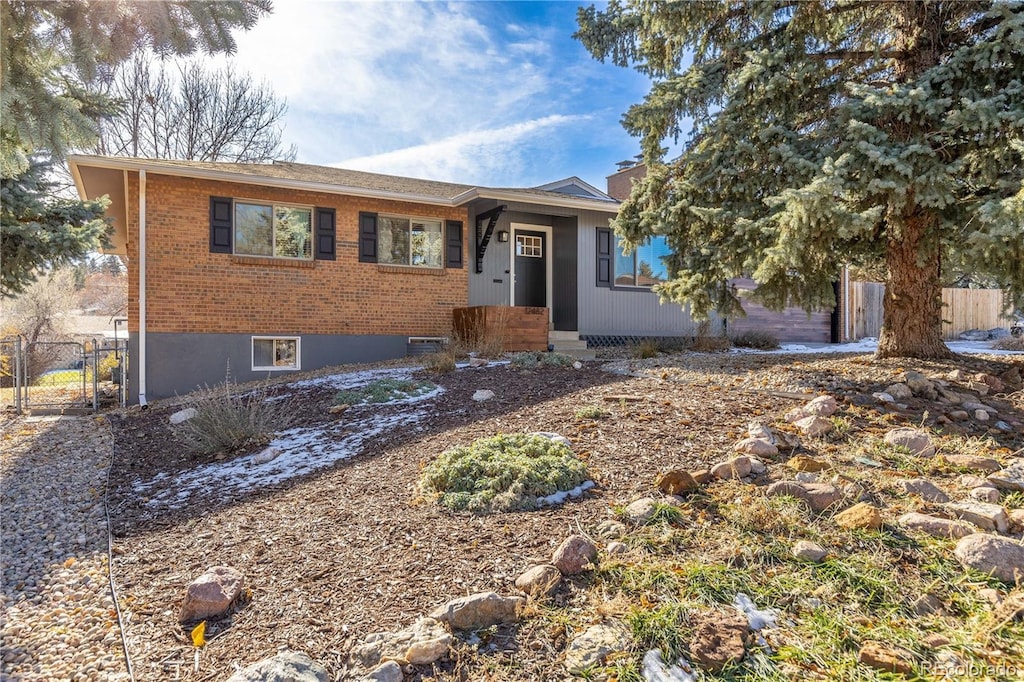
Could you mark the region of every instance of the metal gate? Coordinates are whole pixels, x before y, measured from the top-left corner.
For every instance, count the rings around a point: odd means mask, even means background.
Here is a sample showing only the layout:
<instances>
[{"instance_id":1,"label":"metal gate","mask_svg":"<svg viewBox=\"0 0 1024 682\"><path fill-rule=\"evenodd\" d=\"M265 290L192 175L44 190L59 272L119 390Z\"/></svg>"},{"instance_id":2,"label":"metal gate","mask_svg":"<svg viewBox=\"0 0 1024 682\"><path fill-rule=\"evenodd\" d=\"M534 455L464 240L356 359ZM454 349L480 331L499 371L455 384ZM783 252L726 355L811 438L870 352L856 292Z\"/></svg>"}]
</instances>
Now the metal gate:
<instances>
[{"instance_id":1,"label":"metal gate","mask_svg":"<svg viewBox=\"0 0 1024 682\"><path fill-rule=\"evenodd\" d=\"M126 393L125 380L127 373L127 344L125 340L93 340L82 343L70 341L52 341L28 343L21 337L11 337L0 340L0 395L3 399L3 407L18 412L90 412L106 406L124 405Z\"/></svg>"}]
</instances>

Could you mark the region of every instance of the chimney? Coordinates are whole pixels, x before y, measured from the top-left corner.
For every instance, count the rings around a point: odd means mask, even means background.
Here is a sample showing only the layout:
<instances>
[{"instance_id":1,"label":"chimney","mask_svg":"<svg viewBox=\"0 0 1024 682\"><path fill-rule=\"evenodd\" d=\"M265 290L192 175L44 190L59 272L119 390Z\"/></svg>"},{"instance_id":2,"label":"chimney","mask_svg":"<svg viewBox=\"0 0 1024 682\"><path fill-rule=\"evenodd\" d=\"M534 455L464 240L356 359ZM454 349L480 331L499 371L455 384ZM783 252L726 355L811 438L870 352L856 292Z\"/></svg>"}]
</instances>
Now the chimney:
<instances>
[{"instance_id":1,"label":"chimney","mask_svg":"<svg viewBox=\"0 0 1024 682\"><path fill-rule=\"evenodd\" d=\"M617 171L613 174L607 177L607 194L617 200L622 201L628 198L632 188L633 181L644 177L646 173L646 167L642 160L642 155L638 155L633 159L628 159L616 163Z\"/></svg>"}]
</instances>

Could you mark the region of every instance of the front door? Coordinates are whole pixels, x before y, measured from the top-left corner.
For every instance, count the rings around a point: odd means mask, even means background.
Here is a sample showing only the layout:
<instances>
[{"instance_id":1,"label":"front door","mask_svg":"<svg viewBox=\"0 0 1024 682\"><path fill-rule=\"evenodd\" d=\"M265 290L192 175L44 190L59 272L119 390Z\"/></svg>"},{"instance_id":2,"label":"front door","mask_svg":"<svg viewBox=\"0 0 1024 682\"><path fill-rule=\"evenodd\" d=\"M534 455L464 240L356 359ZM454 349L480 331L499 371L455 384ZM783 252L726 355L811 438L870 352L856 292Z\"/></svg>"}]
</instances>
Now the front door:
<instances>
[{"instance_id":1,"label":"front door","mask_svg":"<svg viewBox=\"0 0 1024 682\"><path fill-rule=\"evenodd\" d=\"M516 306L547 307L547 289L546 285L547 265L547 245L545 232L526 230L515 230L515 253L514 261L515 283L514 302Z\"/></svg>"}]
</instances>

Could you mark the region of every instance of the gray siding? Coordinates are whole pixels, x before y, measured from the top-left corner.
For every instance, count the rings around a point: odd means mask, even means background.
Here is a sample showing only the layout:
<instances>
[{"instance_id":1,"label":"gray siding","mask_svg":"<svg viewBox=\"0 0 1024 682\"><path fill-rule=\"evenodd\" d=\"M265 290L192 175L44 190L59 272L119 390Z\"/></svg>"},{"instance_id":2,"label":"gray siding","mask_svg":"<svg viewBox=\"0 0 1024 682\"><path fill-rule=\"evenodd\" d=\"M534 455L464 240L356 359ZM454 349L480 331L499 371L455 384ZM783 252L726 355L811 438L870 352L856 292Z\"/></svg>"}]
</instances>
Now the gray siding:
<instances>
[{"instance_id":1,"label":"gray siding","mask_svg":"<svg viewBox=\"0 0 1024 682\"><path fill-rule=\"evenodd\" d=\"M147 401L186 394L206 385L212 386L224 381L229 362L231 377L239 383L287 375L290 371L252 372L252 334L148 333L147 338ZM391 335L301 335L300 372L334 365L382 360L403 357L406 353L408 337ZM132 335L130 342L130 362L129 402L138 403L138 335Z\"/></svg>"},{"instance_id":2,"label":"gray siding","mask_svg":"<svg viewBox=\"0 0 1024 682\"><path fill-rule=\"evenodd\" d=\"M658 296L646 288L612 288L596 286L596 228L608 226L609 215L595 212L582 212L579 217L578 241L579 245L578 279L579 331L581 335L690 336L697 334L698 326L682 307L674 303L661 303ZM721 331L721 323L713 318L711 327L712 334Z\"/></svg>"},{"instance_id":3,"label":"gray siding","mask_svg":"<svg viewBox=\"0 0 1024 682\"><path fill-rule=\"evenodd\" d=\"M552 271L553 285L553 326L554 330L574 331L578 330L578 301L577 270L578 256L577 219L573 217L556 217L553 221L553 245L549 254L554 258Z\"/></svg>"},{"instance_id":4,"label":"gray siding","mask_svg":"<svg viewBox=\"0 0 1024 682\"><path fill-rule=\"evenodd\" d=\"M483 273L479 274L475 272L475 254L476 248L475 215L472 219L469 234L470 252L469 305L508 305L510 298L510 289L511 223L520 223L545 226L552 226L552 216L514 209L514 204L500 216L486 250L483 265ZM502 230L510 232L510 242L498 243L497 233Z\"/></svg>"}]
</instances>

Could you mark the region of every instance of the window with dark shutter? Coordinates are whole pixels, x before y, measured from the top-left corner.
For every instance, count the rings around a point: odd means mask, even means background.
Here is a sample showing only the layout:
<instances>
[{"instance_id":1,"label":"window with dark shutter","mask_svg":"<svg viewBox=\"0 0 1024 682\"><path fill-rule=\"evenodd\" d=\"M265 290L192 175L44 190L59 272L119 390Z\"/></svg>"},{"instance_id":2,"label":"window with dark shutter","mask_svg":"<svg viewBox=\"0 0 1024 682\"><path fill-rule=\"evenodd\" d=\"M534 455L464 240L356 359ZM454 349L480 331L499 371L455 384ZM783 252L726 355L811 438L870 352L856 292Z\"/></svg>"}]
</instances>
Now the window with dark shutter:
<instances>
[{"instance_id":1,"label":"window with dark shutter","mask_svg":"<svg viewBox=\"0 0 1024 682\"><path fill-rule=\"evenodd\" d=\"M336 260L336 211L332 208L316 207L315 212L315 246L314 257L319 260Z\"/></svg>"},{"instance_id":2,"label":"window with dark shutter","mask_svg":"<svg viewBox=\"0 0 1024 682\"><path fill-rule=\"evenodd\" d=\"M596 285L603 287L612 287L612 263L613 255L612 251L614 242L612 230L605 228L599 228L596 230L597 256L597 262Z\"/></svg>"},{"instance_id":3,"label":"window with dark shutter","mask_svg":"<svg viewBox=\"0 0 1024 682\"><path fill-rule=\"evenodd\" d=\"M450 220L445 222L446 230L446 255L445 264L447 268L463 268L463 222Z\"/></svg>"},{"instance_id":4,"label":"window with dark shutter","mask_svg":"<svg viewBox=\"0 0 1024 682\"><path fill-rule=\"evenodd\" d=\"M366 213L360 212L359 217L359 261L375 263L378 259L377 248L377 213Z\"/></svg>"},{"instance_id":5,"label":"window with dark shutter","mask_svg":"<svg viewBox=\"0 0 1024 682\"><path fill-rule=\"evenodd\" d=\"M232 253L232 233L233 229L232 212L232 198L210 196L210 252L217 253Z\"/></svg>"}]
</instances>

